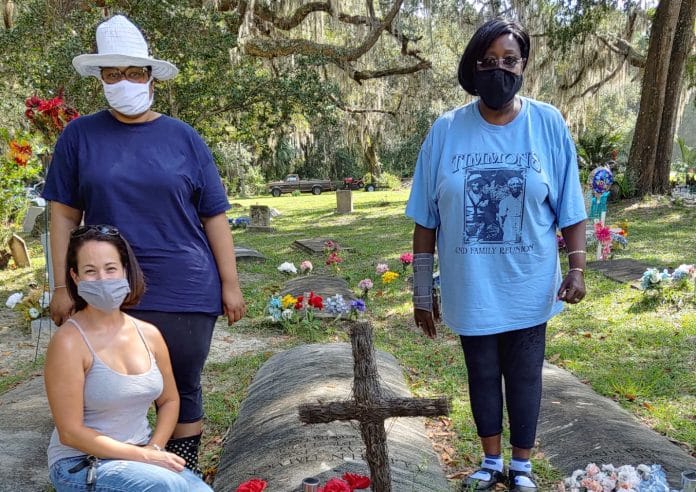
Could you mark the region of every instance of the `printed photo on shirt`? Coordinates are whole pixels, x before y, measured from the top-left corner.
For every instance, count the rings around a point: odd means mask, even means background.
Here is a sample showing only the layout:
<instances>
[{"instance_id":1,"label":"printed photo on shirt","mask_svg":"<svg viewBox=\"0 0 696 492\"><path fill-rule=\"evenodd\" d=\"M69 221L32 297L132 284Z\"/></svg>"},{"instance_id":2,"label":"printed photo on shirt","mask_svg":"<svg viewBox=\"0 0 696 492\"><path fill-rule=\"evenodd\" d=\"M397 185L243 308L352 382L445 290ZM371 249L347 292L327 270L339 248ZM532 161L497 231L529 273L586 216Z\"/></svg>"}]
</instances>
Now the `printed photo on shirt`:
<instances>
[{"instance_id":1,"label":"printed photo on shirt","mask_svg":"<svg viewBox=\"0 0 696 492\"><path fill-rule=\"evenodd\" d=\"M466 174L464 184L465 206L464 237L463 242L467 244L486 243L520 243L522 239L521 232L524 213L524 195L526 179L526 169L469 169Z\"/></svg>"}]
</instances>

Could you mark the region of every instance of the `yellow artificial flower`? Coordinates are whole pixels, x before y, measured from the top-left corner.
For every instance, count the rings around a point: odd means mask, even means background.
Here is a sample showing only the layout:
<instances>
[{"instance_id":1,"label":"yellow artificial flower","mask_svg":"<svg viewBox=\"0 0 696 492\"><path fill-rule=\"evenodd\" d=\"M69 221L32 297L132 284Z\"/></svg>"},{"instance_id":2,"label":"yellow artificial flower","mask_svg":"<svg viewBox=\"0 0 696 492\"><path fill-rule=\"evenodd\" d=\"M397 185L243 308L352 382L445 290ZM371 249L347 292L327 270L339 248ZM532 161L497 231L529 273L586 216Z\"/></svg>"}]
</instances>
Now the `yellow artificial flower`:
<instances>
[{"instance_id":1,"label":"yellow artificial flower","mask_svg":"<svg viewBox=\"0 0 696 492\"><path fill-rule=\"evenodd\" d=\"M386 271L388 272L383 273L381 278L382 278L383 283L387 284L392 282L398 278L399 274L395 272L390 271Z\"/></svg>"},{"instance_id":2,"label":"yellow artificial flower","mask_svg":"<svg viewBox=\"0 0 696 492\"><path fill-rule=\"evenodd\" d=\"M281 305L283 309L287 309L291 308L296 304L297 300L298 299L294 297L290 294L286 294L281 300Z\"/></svg>"}]
</instances>

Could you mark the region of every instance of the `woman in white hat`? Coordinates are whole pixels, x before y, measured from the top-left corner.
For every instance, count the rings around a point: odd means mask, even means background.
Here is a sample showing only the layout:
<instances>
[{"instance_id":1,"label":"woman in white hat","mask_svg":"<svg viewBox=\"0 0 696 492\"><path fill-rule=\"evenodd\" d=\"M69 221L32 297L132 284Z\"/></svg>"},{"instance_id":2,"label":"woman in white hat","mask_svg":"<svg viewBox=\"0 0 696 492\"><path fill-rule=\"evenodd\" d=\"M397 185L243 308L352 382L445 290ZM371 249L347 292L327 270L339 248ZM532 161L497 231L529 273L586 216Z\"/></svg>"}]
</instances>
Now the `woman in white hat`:
<instances>
[{"instance_id":1,"label":"woman in white hat","mask_svg":"<svg viewBox=\"0 0 696 492\"><path fill-rule=\"evenodd\" d=\"M43 192L44 198L51 201L51 241L55 286L51 306L52 319L60 326L73 310L73 304L65 289L63 263L71 230L80 224L113 224L130 243L143 270L148 288L137 307L128 313L159 327L168 346L181 403L178 422L167 448L185 458L189 467L197 472L198 450L202 428L203 411L200 375L209 350L214 325L219 314L226 315L230 324L242 318L246 310L237 277L234 247L225 212L230 207L211 153L198 133L187 124L152 110L155 80L170 80L179 70L171 63L151 57L141 31L125 17L117 15L100 24L96 29L97 53L80 55L73 59L74 68L83 76L94 76L101 81L109 109L76 119L68 125L58 140Z\"/></svg>"}]
</instances>

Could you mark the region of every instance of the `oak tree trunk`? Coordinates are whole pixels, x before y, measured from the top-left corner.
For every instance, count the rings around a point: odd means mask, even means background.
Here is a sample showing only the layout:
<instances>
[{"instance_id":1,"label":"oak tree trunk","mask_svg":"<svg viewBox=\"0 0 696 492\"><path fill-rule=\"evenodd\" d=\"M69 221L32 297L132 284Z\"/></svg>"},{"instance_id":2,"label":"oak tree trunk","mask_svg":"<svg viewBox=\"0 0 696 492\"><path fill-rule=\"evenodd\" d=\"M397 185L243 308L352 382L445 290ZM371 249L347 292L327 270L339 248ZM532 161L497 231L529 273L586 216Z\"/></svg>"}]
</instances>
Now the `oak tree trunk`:
<instances>
[{"instance_id":1,"label":"oak tree trunk","mask_svg":"<svg viewBox=\"0 0 696 492\"><path fill-rule=\"evenodd\" d=\"M628 163L629 169L635 178L638 194L643 195L654 192L653 181L655 175L658 141L662 125L671 54L682 2L691 2L695 0L661 0L658 5L652 27L647 57L648 61L643 78L641 101Z\"/></svg>"},{"instance_id":2,"label":"oak tree trunk","mask_svg":"<svg viewBox=\"0 0 696 492\"><path fill-rule=\"evenodd\" d=\"M652 192L661 194L669 192L670 187L669 178L674 136L676 129L676 123L686 61L692 46L694 35L694 22L696 18L696 0L682 0L677 26L671 53L667 80L665 90L665 99L655 161L655 168L652 181Z\"/></svg>"}]
</instances>

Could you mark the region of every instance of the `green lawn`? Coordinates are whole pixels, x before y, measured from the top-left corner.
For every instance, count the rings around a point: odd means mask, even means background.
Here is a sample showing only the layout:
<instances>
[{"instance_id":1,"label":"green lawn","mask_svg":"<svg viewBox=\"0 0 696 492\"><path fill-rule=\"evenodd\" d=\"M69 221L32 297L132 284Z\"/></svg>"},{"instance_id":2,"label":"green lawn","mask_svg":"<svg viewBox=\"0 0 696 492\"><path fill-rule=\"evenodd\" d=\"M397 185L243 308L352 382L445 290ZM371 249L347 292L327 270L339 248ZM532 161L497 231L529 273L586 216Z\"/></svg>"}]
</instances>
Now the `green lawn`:
<instances>
[{"instance_id":1,"label":"green lawn","mask_svg":"<svg viewBox=\"0 0 696 492\"><path fill-rule=\"evenodd\" d=\"M248 214L248 205L267 204L283 214L273 220L274 233L256 233L234 230L235 243L257 249L269 258L265 263L243 263L238 265L249 316L230 330L274 339L276 349L310 342L309 336L300 333L292 337L265 319L264 308L269 296L278 290L287 277L275 268L284 261L300 262L310 258L317 272L330 272L321 255L312 257L290 246L296 238L331 237L345 247L339 274L357 289L357 281L370 276L375 282L368 306L378 348L393 353L401 363L415 396L447 395L452 398L452 473L476 466L481 458L466 391L466 371L457 338L444 328L434 342L420 335L411 318L410 294L403 276L385 288L374 272L376 263L387 261L393 270L400 271L399 255L411 249L412 224L403 214L408 191L354 192L354 214L335 215L336 197L332 194L232 199L235 206L229 213L230 218ZM693 290L666 295L663 299L646 299L642 292L591 271L586 274L588 296L581 304L569 308L549 322L547 358L577 375L598 392L614 399L652 428L688 446L693 454L696 446L696 309ZM610 205L608 222L628 221L629 247L616 255L645 261L652 265L676 267L681 263L696 263L696 209L671 206L666 200L628 201ZM205 378L207 424L203 465L213 473L220 453L222 437L233 422L251 378L272 352L266 351L207 366ZM562 477L538 455L535 468L541 477L544 491ZM328 323L315 341L347 341L344 325ZM32 274L2 271L9 283L0 292L7 293ZM16 379L16 373L0 378L0 390Z\"/></svg>"}]
</instances>

